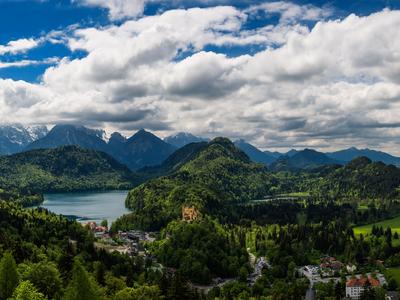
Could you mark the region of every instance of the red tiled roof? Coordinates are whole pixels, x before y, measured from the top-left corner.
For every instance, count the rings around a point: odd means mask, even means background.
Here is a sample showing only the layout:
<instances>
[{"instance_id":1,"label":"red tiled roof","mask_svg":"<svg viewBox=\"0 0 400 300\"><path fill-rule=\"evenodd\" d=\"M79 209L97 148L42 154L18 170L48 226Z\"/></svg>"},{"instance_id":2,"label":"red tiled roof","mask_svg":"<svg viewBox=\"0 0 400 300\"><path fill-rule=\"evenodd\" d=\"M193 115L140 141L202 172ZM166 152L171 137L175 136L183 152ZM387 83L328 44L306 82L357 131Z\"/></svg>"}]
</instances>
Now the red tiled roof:
<instances>
[{"instance_id":1,"label":"red tiled roof","mask_svg":"<svg viewBox=\"0 0 400 300\"><path fill-rule=\"evenodd\" d=\"M97 226L95 229L96 232L103 232L107 231L107 227L101 226Z\"/></svg>"},{"instance_id":2,"label":"red tiled roof","mask_svg":"<svg viewBox=\"0 0 400 300\"><path fill-rule=\"evenodd\" d=\"M371 277L367 278L363 277L364 278L354 278L347 281L346 284L347 287L366 286L368 283L368 281L370 285L374 287L380 286L380 282L378 280Z\"/></svg>"}]
</instances>

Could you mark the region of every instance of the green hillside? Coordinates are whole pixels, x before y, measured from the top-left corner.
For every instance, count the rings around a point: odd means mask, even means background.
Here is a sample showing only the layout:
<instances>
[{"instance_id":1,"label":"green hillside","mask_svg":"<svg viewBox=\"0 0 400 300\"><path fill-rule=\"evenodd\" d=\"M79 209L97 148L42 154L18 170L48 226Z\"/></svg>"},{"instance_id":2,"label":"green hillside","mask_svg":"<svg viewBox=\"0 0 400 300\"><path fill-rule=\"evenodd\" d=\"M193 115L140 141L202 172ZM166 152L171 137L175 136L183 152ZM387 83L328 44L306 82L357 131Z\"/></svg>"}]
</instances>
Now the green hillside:
<instances>
[{"instance_id":1,"label":"green hillside","mask_svg":"<svg viewBox=\"0 0 400 300\"><path fill-rule=\"evenodd\" d=\"M112 189L125 189L133 187L137 180L136 176L125 167L105 153L92 150L87 150L74 146L65 146L56 149L36 150L17 154L0 158L0 188L7 190L16 190L23 194L50 192L67 191L101 190Z\"/></svg>"},{"instance_id":2,"label":"green hillside","mask_svg":"<svg viewBox=\"0 0 400 300\"><path fill-rule=\"evenodd\" d=\"M392 165L386 165L381 162L373 162L369 159L365 157L361 157L353 160L343 167L337 169L323 177L320 181L313 186L314 193L324 198L353 199L382 199L393 198L398 195L398 188L400 185L400 170Z\"/></svg>"},{"instance_id":3,"label":"green hillside","mask_svg":"<svg viewBox=\"0 0 400 300\"><path fill-rule=\"evenodd\" d=\"M216 138L203 148L195 155L191 155L192 159L182 164L173 174L152 180L132 190L127 197L126 204L134 213L121 219L119 223L128 223L137 227L151 229L158 229L164 226L170 221L181 216L182 207L194 207L201 213L213 213L219 211L226 204L261 198L269 192L269 186L270 176L264 166L251 162L245 153L236 148L232 142L224 138Z\"/></svg>"}]
</instances>

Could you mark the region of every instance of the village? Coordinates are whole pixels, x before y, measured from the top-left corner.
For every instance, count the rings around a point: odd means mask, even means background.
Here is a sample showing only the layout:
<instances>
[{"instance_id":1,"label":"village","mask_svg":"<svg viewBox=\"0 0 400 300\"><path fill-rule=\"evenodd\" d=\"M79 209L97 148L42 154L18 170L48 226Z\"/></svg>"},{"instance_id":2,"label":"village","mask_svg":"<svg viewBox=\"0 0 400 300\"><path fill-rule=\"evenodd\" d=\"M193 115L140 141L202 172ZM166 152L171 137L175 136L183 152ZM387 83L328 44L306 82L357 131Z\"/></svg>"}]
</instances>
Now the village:
<instances>
[{"instance_id":1,"label":"village","mask_svg":"<svg viewBox=\"0 0 400 300\"><path fill-rule=\"evenodd\" d=\"M383 261L374 261L375 269L372 271L364 273L357 269L357 266L353 264L345 264L333 257L325 256L320 259L320 265L307 265L299 268L298 271L300 274L308 279L310 283L310 287L306 295L306 300L316 300L316 293L315 286L319 283L327 283L331 282L336 283L341 282L344 276L346 282L345 287L345 291L346 299L358 300L367 288L382 287L387 287L388 283L384 275L381 271L383 267ZM386 300L396 300L400 299L399 295L397 291L388 291L386 295Z\"/></svg>"},{"instance_id":2,"label":"village","mask_svg":"<svg viewBox=\"0 0 400 300\"><path fill-rule=\"evenodd\" d=\"M388 283L384 275L381 271L384 267L382 261L377 260L373 262L374 268L369 272L362 272L363 270L358 270L357 266L353 264L345 264L336 258L328 255L320 258L320 264L302 266L297 269L298 274L308 279L310 284L306 294L306 300L317 300L315 286L319 283L340 283L345 277L345 291L346 299L358 300L364 291L369 287L387 287ZM146 249L146 243L155 242L158 232L147 232L139 230L119 231L116 233L111 234L105 221L100 225L95 222L87 222L82 225L92 232L96 239L95 246L97 250L104 250L110 253L116 252L130 256L139 256L151 259L154 263L158 263ZM247 285L252 286L263 274L264 270L272 268L266 257L257 257L249 252L249 262L254 271L247 276ZM236 280L236 278L214 278L211 284L206 286L196 285L191 286L206 293L214 287L221 287L230 282ZM195 220L199 217L197 210L192 207L186 207L182 209L182 221L191 222ZM398 292L394 291L388 291L386 295L386 300L400 300Z\"/></svg>"},{"instance_id":3,"label":"village","mask_svg":"<svg viewBox=\"0 0 400 300\"><path fill-rule=\"evenodd\" d=\"M157 232L147 232L139 230L119 231L117 233L111 234L106 224L100 224L100 225L93 221L90 222L82 223L82 225L92 232L96 240L94 244L96 249L106 251L109 253L117 252L124 255L133 256L139 256L150 259L155 263L157 263L156 259L147 251L145 244L153 242L156 240ZM256 258L254 255L250 254L250 263L253 268L253 272L248 275L247 282L250 287L263 275L263 270L266 268L272 268L265 257ZM236 278L215 278L209 286L191 285L195 288L207 292L214 287L220 287L232 281L236 280ZM198 217L197 212L194 208L184 208L182 211L182 219L188 222L192 222Z\"/></svg>"},{"instance_id":4,"label":"village","mask_svg":"<svg viewBox=\"0 0 400 300\"><path fill-rule=\"evenodd\" d=\"M107 220L103 220L100 225L93 221L82 223L82 225L92 232L97 241L95 242L95 246L98 250L102 249L110 253L116 252L130 256L134 256L151 257L145 247L145 243L150 243L156 241L157 232L147 232L139 230L119 231L116 233L110 233ZM199 217L199 213L195 207L182 207L182 220L186 222L191 222L195 220Z\"/></svg>"},{"instance_id":5,"label":"village","mask_svg":"<svg viewBox=\"0 0 400 300\"><path fill-rule=\"evenodd\" d=\"M151 242L155 241L157 232L146 232L138 230L123 231L119 231L115 234L111 234L107 226L98 225L96 222L88 222L83 224L86 227L92 232L94 236L97 240L95 244L96 249L102 249L110 253L117 252L121 254L125 254L129 256L135 256L150 257L150 256L144 245L147 242Z\"/></svg>"}]
</instances>

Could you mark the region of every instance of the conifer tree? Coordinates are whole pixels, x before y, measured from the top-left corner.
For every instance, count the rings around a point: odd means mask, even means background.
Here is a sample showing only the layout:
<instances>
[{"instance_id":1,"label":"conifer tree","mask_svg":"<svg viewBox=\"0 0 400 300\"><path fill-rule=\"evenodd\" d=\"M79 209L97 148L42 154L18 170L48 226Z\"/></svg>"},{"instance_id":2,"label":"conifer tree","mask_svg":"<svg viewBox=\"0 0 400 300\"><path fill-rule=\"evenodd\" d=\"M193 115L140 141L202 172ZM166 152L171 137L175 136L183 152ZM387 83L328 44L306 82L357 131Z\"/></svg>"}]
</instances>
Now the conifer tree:
<instances>
[{"instance_id":1,"label":"conifer tree","mask_svg":"<svg viewBox=\"0 0 400 300\"><path fill-rule=\"evenodd\" d=\"M0 300L5 300L11 297L14 291L18 284L19 280L16 263L11 253L6 252L0 262Z\"/></svg>"},{"instance_id":2,"label":"conifer tree","mask_svg":"<svg viewBox=\"0 0 400 300\"><path fill-rule=\"evenodd\" d=\"M13 296L13 300L46 300L46 297L36 289L36 288L31 282L27 281L22 281L15 290Z\"/></svg>"},{"instance_id":3,"label":"conifer tree","mask_svg":"<svg viewBox=\"0 0 400 300\"><path fill-rule=\"evenodd\" d=\"M94 282L91 279L87 271L86 271L79 258L75 258L72 271L72 278L70 283L65 293L64 300L94 300L101 299L96 291L96 287Z\"/></svg>"}]
</instances>

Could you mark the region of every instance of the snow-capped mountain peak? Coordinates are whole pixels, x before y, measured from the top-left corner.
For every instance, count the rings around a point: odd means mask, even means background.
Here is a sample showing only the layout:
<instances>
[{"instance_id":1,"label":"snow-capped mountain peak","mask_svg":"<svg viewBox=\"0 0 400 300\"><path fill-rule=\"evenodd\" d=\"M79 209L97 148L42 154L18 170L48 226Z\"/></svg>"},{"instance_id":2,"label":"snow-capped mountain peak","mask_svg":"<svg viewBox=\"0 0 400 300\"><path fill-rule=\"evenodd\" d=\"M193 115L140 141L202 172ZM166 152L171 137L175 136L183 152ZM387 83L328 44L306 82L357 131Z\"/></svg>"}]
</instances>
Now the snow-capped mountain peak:
<instances>
[{"instance_id":1,"label":"snow-capped mountain peak","mask_svg":"<svg viewBox=\"0 0 400 300\"><path fill-rule=\"evenodd\" d=\"M184 132L180 132L173 135L169 136L164 139L164 141L177 147L182 147L189 143L206 141L208 140L201 137L198 137L190 133Z\"/></svg>"},{"instance_id":2,"label":"snow-capped mountain peak","mask_svg":"<svg viewBox=\"0 0 400 300\"><path fill-rule=\"evenodd\" d=\"M21 151L29 144L47 135L48 131L47 126L25 126L21 124L5 124L0 126L0 155L6 155L15 153Z\"/></svg>"}]
</instances>

